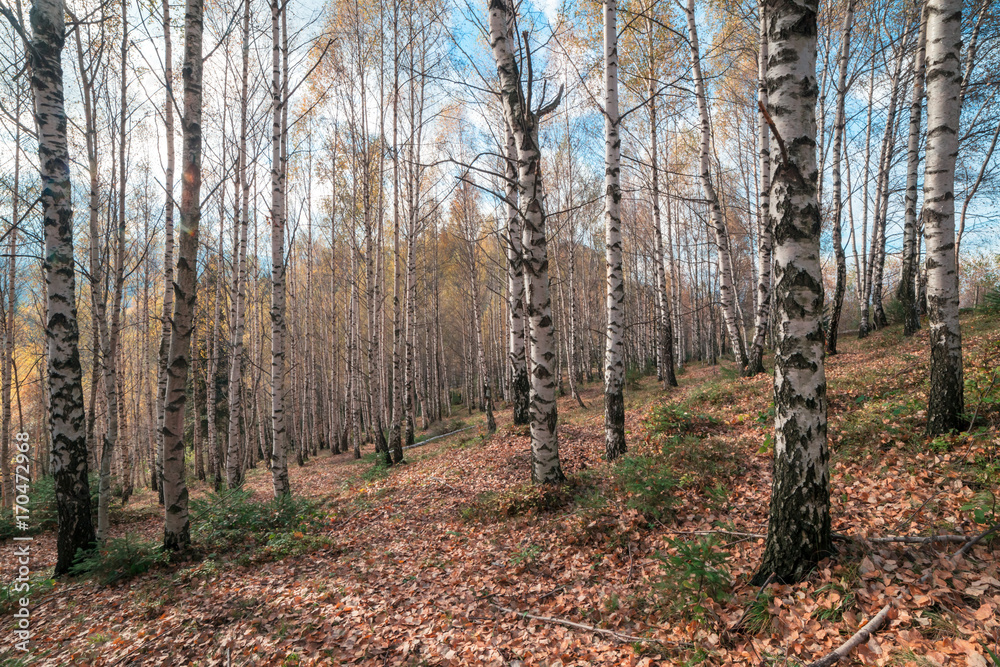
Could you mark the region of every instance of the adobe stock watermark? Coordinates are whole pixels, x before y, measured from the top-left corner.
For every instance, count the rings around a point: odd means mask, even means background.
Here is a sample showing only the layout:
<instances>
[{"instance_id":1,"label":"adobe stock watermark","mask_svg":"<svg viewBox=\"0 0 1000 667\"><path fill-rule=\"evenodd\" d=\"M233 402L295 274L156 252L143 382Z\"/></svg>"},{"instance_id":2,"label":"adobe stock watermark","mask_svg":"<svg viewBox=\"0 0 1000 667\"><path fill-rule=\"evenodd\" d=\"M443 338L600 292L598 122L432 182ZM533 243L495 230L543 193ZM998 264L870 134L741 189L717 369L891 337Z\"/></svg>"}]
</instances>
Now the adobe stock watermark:
<instances>
[{"instance_id":1,"label":"adobe stock watermark","mask_svg":"<svg viewBox=\"0 0 1000 667\"><path fill-rule=\"evenodd\" d=\"M32 635L29 605L30 601L30 585L31 543L33 539L30 535L14 535L14 554L16 566L16 576L10 590L14 595L21 594L15 605L14 622L14 649L26 653L29 649L29 641ZM16 530L27 532L30 526L29 500L30 488L30 476L29 435L24 432L18 432L14 436L17 452L15 456L15 493L13 511Z\"/></svg>"}]
</instances>

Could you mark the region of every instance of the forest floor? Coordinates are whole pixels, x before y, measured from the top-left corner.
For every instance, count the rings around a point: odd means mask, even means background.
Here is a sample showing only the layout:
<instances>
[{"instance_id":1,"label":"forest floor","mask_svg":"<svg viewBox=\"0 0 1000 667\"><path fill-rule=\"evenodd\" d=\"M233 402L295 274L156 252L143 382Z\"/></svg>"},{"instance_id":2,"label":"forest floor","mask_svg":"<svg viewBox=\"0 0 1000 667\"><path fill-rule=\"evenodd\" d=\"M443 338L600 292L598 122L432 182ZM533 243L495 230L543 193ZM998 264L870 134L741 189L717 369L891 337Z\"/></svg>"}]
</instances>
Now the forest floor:
<instances>
[{"instance_id":1,"label":"forest floor","mask_svg":"<svg viewBox=\"0 0 1000 667\"><path fill-rule=\"evenodd\" d=\"M828 360L833 531L842 535L837 552L800 585L747 585L761 557L770 491L772 405L769 375L739 379L730 364L686 366L677 389L662 392L655 377L640 378L626 391L628 457L612 465L603 461L603 397L598 383L581 390L586 410L567 397L559 401L560 454L568 482L559 489L540 490L530 485L527 429L510 425L510 410L498 410L499 432L485 439L481 415L456 414L447 427L476 426L406 452L407 464L386 471L367 457L323 453L291 471L292 492L308 500L289 511L307 515L306 527L292 532L224 522L247 507L209 496L202 482L194 486L193 536L202 554L183 563L154 564L147 572L103 585L95 577L38 582L33 592L31 654L0 653L0 663L49 665L794 665L810 663L840 645L887 603L893 605L886 625L850 656L854 665L993 665L988 649L1000 653L998 540L985 540L957 559L958 543L879 543L865 539L890 536L976 535L998 519L995 498L1000 473L1000 323L978 314L963 317L967 412L975 417L971 432L931 440L923 435L929 360L927 330L907 341L895 326L864 339L842 338L840 354ZM158 541L162 514L148 490L115 517L113 535ZM54 564L54 534L35 536L32 569L39 574ZM261 505L270 493L270 477L259 467L246 480ZM13 544L0 549L4 573L13 572Z\"/></svg>"}]
</instances>

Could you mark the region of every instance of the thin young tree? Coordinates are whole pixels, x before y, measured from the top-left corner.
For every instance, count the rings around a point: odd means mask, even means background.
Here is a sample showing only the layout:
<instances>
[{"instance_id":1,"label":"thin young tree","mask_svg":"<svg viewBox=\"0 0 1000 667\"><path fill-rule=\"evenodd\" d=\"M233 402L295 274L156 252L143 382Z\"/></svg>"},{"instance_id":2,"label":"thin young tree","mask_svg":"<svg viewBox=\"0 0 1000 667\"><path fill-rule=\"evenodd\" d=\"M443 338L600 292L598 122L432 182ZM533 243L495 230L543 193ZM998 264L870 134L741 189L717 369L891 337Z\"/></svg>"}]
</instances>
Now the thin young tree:
<instances>
[{"instance_id":1,"label":"thin young tree","mask_svg":"<svg viewBox=\"0 0 1000 667\"><path fill-rule=\"evenodd\" d=\"M691 58L691 64L700 124L700 144L699 173L704 195L709 205L711 223L715 233L721 310L735 358L740 371L745 373L748 366L742 324L739 320L733 273L733 263L730 248L729 233L711 171L711 151L712 129L708 106L708 101L702 67L695 13L695 0L688 0L685 10L687 17Z\"/></svg>"},{"instance_id":2,"label":"thin young tree","mask_svg":"<svg viewBox=\"0 0 1000 667\"><path fill-rule=\"evenodd\" d=\"M623 338L625 321L625 288L622 263L621 196L620 174L621 168L621 142L619 126L617 0L604 0L604 13L605 101L604 106L605 138L605 243L607 292L606 297L607 324L605 342L605 424L606 436L605 451L607 460L612 461L626 453L627 447L625 439Z\"/></svg>"},{"instance_id":3,"label":"thin young tree","mask_svg":"<svg viewBox=\"0 0 1000 667\"><path fill-rule=\"evenodd\" d=\"M838 330L846 287L847 274L846 259L842 238L843 200L841 182L842 150L846 123L845 112L845 101L848 86L847 75L851 44L851 39L854 17L854 0L848 0L842 30L842 38L839 57L833 144L832 182L833 190L833 209L832 240L834 248L836 267L836 280L827 336L826 348L828 354L833 355L837 353Z\"/></svg>"},{"instance_id":4,"label":"thin young tree","mask_svg":"<svg viewBox=\"0 0 1000 667\"><path fill-rule=\"evenodd\" d=\"M758 190L757 213L758 232L757 273L757 306L754 323L754 337L749 351L746 375L750 376L764 372L764 345L770 319L772 288L771 282L772 240L773 232L769 209L769 195L771 179L770 136L765 114L768 102L766 80L768 53L766 9L762 0L758 4L759 22L757 95L758 112Z\"/></svg>"},{"instance_id":5,"label":"thin young tree","mask_svg":"<svg viewBox=\"0 0 1000 667\"><path fill-rule=\"evenodd\" d=\"M919 161L920 134L924 86L927 14L926 4L921 15L918 41L914 56L913 71L913 79L910 108L905 205L903 255L900 279L896 295L902 305L904 313L904 335L911 336L919 330L920 326L916 292L917 266L917 254L919 249L917 209L917 186Z\"/></svg>"}]
</instances>

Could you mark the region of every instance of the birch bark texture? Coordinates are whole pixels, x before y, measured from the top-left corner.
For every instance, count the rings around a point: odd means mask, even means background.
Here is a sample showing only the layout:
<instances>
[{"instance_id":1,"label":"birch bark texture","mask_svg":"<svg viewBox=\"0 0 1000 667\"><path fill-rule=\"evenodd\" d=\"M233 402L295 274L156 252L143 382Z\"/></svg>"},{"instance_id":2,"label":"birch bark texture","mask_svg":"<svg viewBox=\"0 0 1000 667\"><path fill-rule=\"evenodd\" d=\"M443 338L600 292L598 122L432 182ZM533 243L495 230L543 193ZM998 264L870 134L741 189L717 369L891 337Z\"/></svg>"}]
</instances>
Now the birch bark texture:
<instances>
[{"instance_id":1,"label":"birch bark texture","mask_svg":"<svg viewBox=\"0 0 1000 667\"><path fill-rule=\"evenodd\" d=\"M560 98L536 111L532 111L523 91L520 70L515 58L508 30L510 11L506 0L490 0L488 8L488 23L490 44L497 66L500 83L500 95L504 116L514 135L518 161L519 209L522 221L522 247L530 352L531 475L533 482L541 484L559 482L565 479L560 463L556 429L557 419L555 364L557 360L554 339L549 289L547 245L543 200L544 190L541 177L541 156L538 144L538 119L555 108Z\"/></svg>"},{"instance_id":2,"label":"birch bark texture","mask_svg":"<svg viewBox=\"0 0 1000 667\"><path fill-rule=\"evenodd\" d=\"M772 239L772 228L769 209L769 193L771 180L770 137L765 114L768 103L766 81L768 50L766 27L766 10L762 0L757 7L760 16L758 66L758 163L759 177L758 200L758 235L757 308L755 313L754 336L750 350L746 375L751 376L765 371L763 360L765 339L770 319L772 287L771 283Z\"/></svg>"},{"instance_id":3,"label":"birch bark texture","mask_svg":"<svg viewBox=\"0 0 1000 667\"><path fill-rule=\"evenodd\" d=\"M184 459L184 417L194 311L197 293L197 256L201 212L202 110L202 73L203 0L185 0L185 37L183 69L182 168L182 193L180 207L180 239L178 245L178 260L174 285L174 306L167 366L167 379L163 429L163 479L165 512L164 547L171 550L185 549L190 543L190 529Z\"/></svg>"},{"instance_id":4,"label":"birch bark texture","mask_svg":"<svg viewBox=\"0 0 1000 667\"><path fill-rule=\"evenodd\" d=\"M962 78L960 63L962 6L959 0L928 0L926 60L927 128L923 207L925 226L928 318L931 348L930 387L928 405L928 433L943 433L960 427L964 407L961 338L958 314L959 304L958 278L955 245L954 183L961 109L960 93Z\"/></svg>"},{"instance_id":5,"label":"birch bark texture","mask_svg":"<svg viewBox=\"0 0 1000 667\"><path fill-rule=\"evenodd\" d=\"M897 299L903 304L904 318L904 335L911 336L920 329L919 314L916 300L917 256L918 247L917 190L921 119L924 90L927 14L926 3L922 12L917 46L914 57L912 94L910 108L905 203L903 254L900 280L897 290Z\"/></svg>"},{"instance_id":6,"label":"birch bark texture","mask_svg":"<svg viewBox=\"0 0 1000 667\"><path fill-rule=\"evenodd\" d=\"M284 5L278 0L271 0L272 33L272 149L271 182L272 197L271 206L271 278L272 288L270 310L271 332L271 405L272 449L270 460L274 497L279 498L290 493L287 465L288 449L288 435L285 422L285 323L286 297L284 243L284 191L284 170L282 146L283 125L282 120L283 99L282 95L280 21Z\"/></svg>"},{"instance_id":7,"label":"birch bark texture","mask_svg":"<svg viewBox=\"0 0 1000 667\"><path fill-rule=\"evenodd\" d=\"M508 243L507 248L507 259L509 334L508 355L511 378L511 400L513 407L513 423L521 425L530 423L529 400L530 386L525 355L525 339L524 302L525 288L522 263L522 227L518 205L517 178L517 150L514 135L509 125L505 120L506 146L505 195Z\"/></svg>"},{"instance_id":8,"label":"birch bark texture","mask_svg":"<svg viewBox=\"0 0 1000 667\"><path fill-rule=\"evenodd\" d=\"M606 459L612 461L626 453L623 386L624 382L624 368L623 349L625 291L622 266L621 199L620 175L621 167L621 149L618 84L617 0L604 0L605 108L605 233L606 267L606 310L607 322L605 342L605 403Z\"/></svg>"},{"instance_id":9,"label":"birch bark texture","mask_svg":"<svg viewBox=\"0 0 1000 667\"><path fill-rule=\"evenodd\" d=\"M54 477L58 519L56 575L68 574L78 549L88 549L95 539L90 500L81 367L79 353L79 332L76 308L71 188L61 53L65 42L65 5L63 0L35 0L30 11L31 45L29 56L35 121L38 138L39 172L41 184L40 200L43 222L45 251L42 266L46 284L46 345L51 443L51 466Z\"/></svg>"},{"instance_id":10,"label":"birch bark texture","mask_svg":"<svg viewBox=\"0 0 1000 667\"><path fill-rule=\"evenodd\" d=\"M768 531L763 561L754 579L760 584L773 573L779 581L792 582L804 578L818 561L831 552L827 435L827 408L822 321L823 287L820 260L821 221L817 197L816 126L815 108L818 91L816 79L817 0L765 0L769 57L766 77L771 130L781 152L774 162L769 210L774 226L774 268L776 315L774 394L775 402L774 466Z\"/></svg>"}]
</instances>

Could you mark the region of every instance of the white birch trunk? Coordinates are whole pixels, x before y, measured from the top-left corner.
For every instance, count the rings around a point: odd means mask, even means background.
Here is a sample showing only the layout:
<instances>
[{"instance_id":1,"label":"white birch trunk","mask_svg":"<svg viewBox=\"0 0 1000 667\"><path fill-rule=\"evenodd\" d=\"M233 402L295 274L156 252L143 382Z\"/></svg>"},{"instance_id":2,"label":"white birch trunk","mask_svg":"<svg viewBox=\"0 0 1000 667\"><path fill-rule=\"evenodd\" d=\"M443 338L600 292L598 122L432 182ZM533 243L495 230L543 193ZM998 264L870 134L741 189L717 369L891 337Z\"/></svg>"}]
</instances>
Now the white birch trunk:
<instances>
[{"instance_id":1,"label":"white birch trunk","mask_svg":"<svg viewBox=\"0 0 1000 667\"><path fill-rule=\"evenodd\" d=\"M548 263L540 152L538 148L538 117L555 106L533 113L524 95L519 68L513 54L514 46L508 36L508 20L511 13L505 0L490 0L488 17L489 37L501 84L501 101L505 118L514 134L518 155L518 185L523 224L522 243L530 349L532 480L537 483L552 483L564 479L560 464L556 429L557 417L555 373L556 352L553 339L551 307L548 279Z\"/></svg>"},{"instance_id":2,"label":"white birch trunk","mask_svg":"<svg viewBox=\"0 0 1000 667\"><path fill-rule=\"evenodd\" d=\"M605 380L605 405L606 457L610 462L627 452L624 423L624 367L623 348L625 292L622 263L622 242L620 204L621 200L620 173L621 167L619 123L617 25L617 0L604 0L605 109L605 216L606 293Z\"/></svg>"},{"instance_id":3,"label":"white birch trunk","mask_svg":"<svg viewBox=\"0 0 1000 667\"><path fill-rule=\"evenodd\" d=\"M774 272L777 315L774 388L775 404L774 465L768 534L762 563L754 580L762 582L773 574L779 581L792 582L804 578L831 549L827 437L827 408L822 325L823 289L820 261L821 222L817 198L816 125L815 111L817 92L815 69L817 41L817 0L794 3L787 0L765 0L769 58L766 79L773 134L780 150L772 174L770 212L774 227Z\"/></svg>"},{"instance_id":4,"label":"white birch trunk","mask_svg":"<svg viewBox=\"0 0 1000 667\"><path fill-rule=\"evenodd\" d=\"M35 121L38 139L39 171L41 186L40 199L44 238L44 256L42 267L46 285L46 347L49 430L51 434L51 467L54 477L59 519L55 575L62 575L69 571L78 549L89 549L95 538L91 515L78 326L76 309L71 189L61 54L65 38L65 6L63 0L35 0L30 13L32 47L29 52Z\"/></svg>"},{"instance_id":5,"label":"white birch trunk","mask_svg":"<svg viewBox=\"0 0 1000 667\"><path fill-rule=\"evenodd\" d=\"M959 291L955 245L954 187L959 123L961 111L960 92L962 80L960 66L962 4L956 0L928 0L926 59L927 101L927 136L923 207L925 224L928 320L931 348L931 382L928 405L928 431L933 434L946 432L960 427L964 408L961 336L958 313Z\"/></svg>"}]
</instances>

